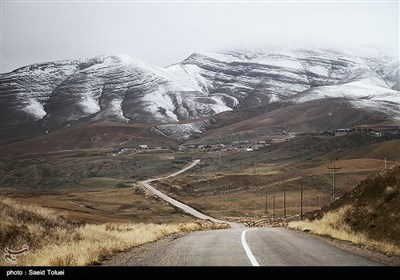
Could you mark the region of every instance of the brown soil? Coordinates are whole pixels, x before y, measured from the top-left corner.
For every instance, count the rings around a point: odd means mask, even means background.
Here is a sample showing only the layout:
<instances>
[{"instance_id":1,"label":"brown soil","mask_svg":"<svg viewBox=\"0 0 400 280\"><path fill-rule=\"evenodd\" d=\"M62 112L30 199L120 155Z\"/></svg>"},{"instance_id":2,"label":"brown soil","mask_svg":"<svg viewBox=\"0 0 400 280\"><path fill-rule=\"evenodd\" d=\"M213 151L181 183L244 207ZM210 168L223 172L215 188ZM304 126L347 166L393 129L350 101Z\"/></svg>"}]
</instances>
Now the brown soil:
<instances>
[{"instance_id":1,"label":"brown soil","mask_svg":"<svg viewBox=\"0 0 400 280\"><path fill-rule=\"evenodd\" d=\"M363 233L376 240L383 240L388 241L400 247L400 165L396 165L388 170L379 172L373 176L369 177L356 186L351 192L345 194L341 199L317 212L310 215L310 219L320 218L327 212L340 208L346 205L352 206L346 214L345 222L356 232Z\"/></svg>"}]
</instances>

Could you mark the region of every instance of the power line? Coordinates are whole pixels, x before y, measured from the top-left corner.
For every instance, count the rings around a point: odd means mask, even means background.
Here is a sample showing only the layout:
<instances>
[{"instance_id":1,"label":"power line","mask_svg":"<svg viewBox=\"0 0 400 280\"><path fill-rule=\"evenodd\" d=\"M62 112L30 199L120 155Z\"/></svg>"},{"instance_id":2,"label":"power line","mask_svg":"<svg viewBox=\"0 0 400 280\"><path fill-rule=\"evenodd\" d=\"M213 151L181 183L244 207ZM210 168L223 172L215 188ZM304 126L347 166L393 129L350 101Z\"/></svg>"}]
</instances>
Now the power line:
<instances>
[{"instance_id":1,"label":"power line","mask_svg":"<svg viewBox=\"0 0 400 280\"><path fill-rule=\"evenodd\" d=\"M286 189L283 189L284 195L284 216L286 219Z\"/></svg>"},{"instance_id":2,"label":"power line","mask_svg":"<svg viewBox=\"0 0 400 280\"><path fill-rule=\"evenodd\" d=\"M322 195L320 191L320 194L318 196L318 208L321 209L321 199Z\"/></svg>"},{"instance_id":3,"label":"power line","mask_svg":"<svg viewBox=\"0 0 400 280\"><path fill-rule=\"evenodd\" d=\"M301 187L301 195L300 204L301 202L300 206L301 210L300 216L300 219L303 220L303 185L299 186Z\"/></svg>"},{"instance_id":4,"label":"power line","mask_svg":"<svg viewBox=\"0 0 400 280\"><path fill-rule=\"evenodd\" d=\"M265 213L268 214L268 193L266 190L265 195Z\"/></svg>"},{"instance_id":5,"label":"power line","mask_svg":"<svg viewBox=\"0 0 400 280\"><path fill-rule=\"evenodd\" d=\"M333 170L332 188L331 197L331 201L332 203L335 199L335 178L336 170L340 170L341 168L342 167L337 167L334 165L333 167L329 167L327 168Z\"/></svg>"},{"instance_id":6,"label":"power line","mask_svg":"<svg viewBox=\"0 0 400 280\"><path fill-rule=\"evenodd\" d=\"M272 205L273 209L272 217L275 218L275 195L272 196L273 200L273 207Z\"/></svg>"},{"instance_id":7,"label":"power line","mask_svg":"<svg viewBox=\"0 0 400 280\"><path fill-rule=\"evenodd\" d=\"M387 161L385 156L384 160L385 166L385 171L387 168Z\"/></svg>"}]
</instances>

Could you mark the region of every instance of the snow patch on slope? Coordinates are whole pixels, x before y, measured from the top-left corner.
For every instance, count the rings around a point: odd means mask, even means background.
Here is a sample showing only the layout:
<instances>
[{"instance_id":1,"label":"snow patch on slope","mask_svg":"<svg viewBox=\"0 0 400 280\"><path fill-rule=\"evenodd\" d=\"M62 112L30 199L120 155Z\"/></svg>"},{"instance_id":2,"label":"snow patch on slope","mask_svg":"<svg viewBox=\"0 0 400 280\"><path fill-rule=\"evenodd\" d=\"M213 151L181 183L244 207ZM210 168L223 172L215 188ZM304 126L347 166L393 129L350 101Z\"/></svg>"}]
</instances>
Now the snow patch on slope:
<instances>
[{"instance_id":1,"label":"snow patch on slope","mask_svg":"<svg viewBox=\"0 0 400 280\"><path fill-rule=\"evenodd\" d=\"M300 63L299 58L305 57L300 53L288 49L271 48L267 50L243 50L239 49L231 51L210 51L202 52L201 54L209 57L215 60L226 63L242 62L260 64L280 68L296 70L300 71L304 69L303 65Z\"/></svg>"},{"instance_id":2,"label":"snow patch on slope","mask_svg":"<svg viewBox=\"0 0 400 280\"><path fill-rule=\"evenodd\" d=\"M377 85L373 83L368 79L361 80L356 80L356 81L344 84L328 86L321 86L311 90L306 94L297 99L298 102L305 102L317 99L326 98L332 98L341 97L351 99L362 99L381 100L395 102L400 104L400 96L399 92L394 90Z\"/></svg>"},{"instance_id":3,"label":"snow patch on slope","mask_svg":"<svg viewBox=\"0 0 400 280\"><path fill-rule=\"evenodd\" d=\"M112 99L109 103L108 102L105 106L103 103L102 107L103 107L101 112L94 117L94 120L109 119L107 118L115 119L126 122L129 122L129 119L124 116L124 113L122 109L122 104L123 100L122 98Z\"/></svg>"},{"instance_id":4,"label":"snow patch on slope","mask_svg":"<svg viewBox=\"0 0 400 280\"><path fill-rule=\"evenodd\" d=\"M372 100L364 99L366 100L360 99L362 100L352 100L350 101L353 107L363 109L368 108L375 111L382 112L392 117L397 120L400 120L400 112L399 108L400 106L400 102L395 102L384 100Z\"/></svg>"},{"instance_id":5,"label":"snow patch on slope","mask_svg":"<svg viewBox=\"0 0 400 280\"><path fill-rule=\"evenodd\" d=\"M300 103L325 98L343 98L349 100L354 107L358 108L369 109L383 112L395 118L400 118L400 92L389 88L387 86L379 77L372 75L374 76L367 76L347 83L328 86L322 86L312 89L305 94L302 94L298 97L294 98L295 101Z\"/></svg>"},{"instance_id":6,"label":"snow patch on slope","mask_svg":"<svg viewBox=\"0 0 400 280\"><path fill-rule=\"evenodd\" d=\"M188 89L193 90L204 93L209 93L208 90L209 87L212 87L211 83L200 74L201 70L197 65L186 65L174 64L164 69L169 74L171 78L179 82Z\"/></svg>"},{"instance_id":7,"label":"snow patch on slope","mask_svg":"<svg viewBox=\"0 0 400 280\"><path fill-rule=\"evenodd\" d=\"M215 113L216 114L227 111L231 111L233 109L226 105L225 100L229 96L225 94L220 94L216 96L213 96L213 100L216 102L214 104L210 105L210 107ZM229 98L230 100L231 99L235 107L238 103L238 101L236 98L232 97L233 98Z\"/></svg>"},{"instance_id":8,"label":"snow patch on slope","mask_svg":"<svg viewBox=\"0 0 400 280\"><path fill-rule=\"evenodd\" d=\"M161 134L171 139L179 141L187 140L193 136L198 135L203 133L212 125L212 121L208 120L199 121L185 124L168 124L156 126L153 131L157 133Z\"/></svg>"},{"instance_id":9,"label":"snow patch on slope","mask_svg":"<svg viewBox=\"0 0 400 280\"><path fill-rule=\"evenodd\" d=\"M264 55L251 62L255 62L261 64L278 67L281 68L287 68L299 70L302 70L303 68L302 64L297 60L295 58L279 55Z\"/></svg>"},{"instance_id":10,"label":"snow patch on slope","mask_svg":"<svg viewBox=\"0 0 400 280\"><path fill-rule=\"evenodd\" d=\"M320 65L314 65L312 66L308 66L307 69L310 72L323 77L328 77L329 75L329 69Z\"/></svg>"},{"instance_id":11,"label":"snow patch on slope","mask_svg":"<svg viewBox=\"0 0 400 280\"><path fill-rule=\"evenodd\" d=\"M44 109L43 105L36 100L32 98L31 97L28 101L28 105L22 108L21 110L29 114L34 117L35 120L39 120L41 119L47 114L45 110Z\"/></svg>"},{"instance_id":12,"label":"snow patch on slope","mask_svg":"<svg viewBox=\"0 0 400 280\"><path fill-rule=\"evenodd\" d=\"M175 107L170 96L163 89L159 88L158 89L142 97L141 99L144 103L146 110L152 113L155 117L161 121L174 122L178 122L178 117L174 114ZM162 112L159 108L163 108Z\"/></svg>"},{"instance_id":13,"label":"snow patch on slope","mask_svg":"<svg viewBox=\"0 0 400 280\"><path fill-rule=\"evenodd\" d=\"M94 114L100 111L101 110L99 105L97 101L93 97L89 96L85 96L79 103L79 105L82 109L85 114L89 115Z\"/></svg>"},{"instance_id":14,"label":"snow patch on slope","mask_svg":"<svg viewBox=\"0 0 400 280\"><path fill-rule=\"evenodd\" d=\"M112 101L111 101L110 105L109 112L118 118L127 122L130 120L123 115L123 111L121 105L123 101L122 99L116 99Z\"/></svg>"}]
</instances>

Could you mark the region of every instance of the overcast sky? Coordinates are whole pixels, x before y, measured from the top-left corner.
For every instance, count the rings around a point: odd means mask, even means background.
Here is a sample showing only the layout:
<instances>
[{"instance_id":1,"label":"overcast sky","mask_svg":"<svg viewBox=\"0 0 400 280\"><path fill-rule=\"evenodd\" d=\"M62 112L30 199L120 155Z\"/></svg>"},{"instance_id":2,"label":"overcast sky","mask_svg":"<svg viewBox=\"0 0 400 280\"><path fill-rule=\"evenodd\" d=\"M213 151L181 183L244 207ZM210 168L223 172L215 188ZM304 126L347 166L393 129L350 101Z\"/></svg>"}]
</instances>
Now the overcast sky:
<instances>
[{"instance_id":1,"label":"overcast sky","mask_svg":"<svg viewBox=\"0 0 400 280\"><path fill-rule=\"evenodd\" d=\"M320 47L350 47L355 48L365 45L374 45L388 50L398 55L399 51L399 2L326 3L322 2L306 3L278 3L274 2L258 3L241 2L209 3L176 3L102 2L57 1L49 2L22 2L1 0L1 72L7 72L22 66L38 62L91 57L102 54L127 54L135 59L160 66L164 66L181 61L192 53L197 51L236 47L261 47L271 43L281 45L305 45Z\"/></svg>"}]
</instances>

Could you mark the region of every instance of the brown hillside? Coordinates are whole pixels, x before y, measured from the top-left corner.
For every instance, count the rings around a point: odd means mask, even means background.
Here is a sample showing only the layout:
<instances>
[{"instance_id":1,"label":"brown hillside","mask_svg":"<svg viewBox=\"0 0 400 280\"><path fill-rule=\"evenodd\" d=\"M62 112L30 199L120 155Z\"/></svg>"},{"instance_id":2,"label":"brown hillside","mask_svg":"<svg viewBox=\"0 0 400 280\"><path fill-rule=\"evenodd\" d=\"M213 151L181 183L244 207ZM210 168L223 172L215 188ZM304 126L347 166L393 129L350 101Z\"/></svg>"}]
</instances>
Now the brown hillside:
<instances>
[{"instance_id":1,"label":"brown hillside","mask_svg":"<svg viewBox=\"0 0 400 280\"><path fill-rule=\"evenodd\" d=\"M188 143L224 142L228 141L240 140L243 135L247 139L260 136L268 136L284 130L288 132L317 132L357 126L381 123L387 121L387 117L380 113L353 108L348 100L337 98L338 99L320 100L315 100L299 104L285 104L285 106L271 105L259 108L254 108L226 113L219 114L213 118L216 120L215 128L203 134L201 138L189 141Z\"/></svg>"},{"instance_id":2,"label":"brown hillside","mask_svg":"<svg viewBox=\"0 0 400 280\"><path fill-rule=\"evenodd\" d=\"M172 140L159 134L151 132L152 125L146 124L126 124L101 121L103 122L84 123L62 129L37 137L7 145L2 147L2 156L11 155L17 155L29 153L40 153L52 151L94 148L105 148L122 147L137 146L142 144L146 144L150 146L170 146L176 143Z\"/></svg>"},{"instance_id":3,"label":"brown hillside","mask_svg":"<svg viewBox=\"0 0 400 280\"><path fill-rule=\"evenodd\" d=\"M399 164L385 172L382 172L370 177L363 181L352 191L346 194L339 200L329 207L326 208L313 217L319 219L329 212L335 211L341 208L348 206L348 210L344 213L344 222L355 232L364 234L374 240L380 240L387 241L400 247L400 165Z\"/></svg>"},{"instance_id":4,"label":"brown hillside","mask_svg":"<svg viewBox=\"0 0 400 280\"><path fill-rule=\"evenodd\" d=\"M29 254L17 256L17 265L26 266L79 266L97 263L105 257L148 242L153 242L165 236L180 232L186 232L195 230L227 228L225 224L216 224L203 221L197 221L181 223L146 224L125 222L118 221L98 224L82 223L74 223L52 210L30 204L22 204L10 199L0 196L0 248L20 249L25 244L29 246ZM11 266L1 257L0 266Z\"/></svg>"}]
</instances>

